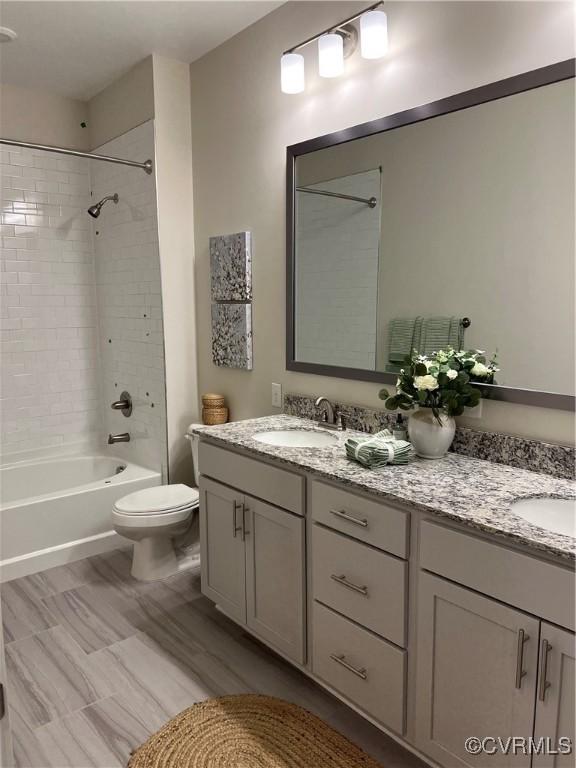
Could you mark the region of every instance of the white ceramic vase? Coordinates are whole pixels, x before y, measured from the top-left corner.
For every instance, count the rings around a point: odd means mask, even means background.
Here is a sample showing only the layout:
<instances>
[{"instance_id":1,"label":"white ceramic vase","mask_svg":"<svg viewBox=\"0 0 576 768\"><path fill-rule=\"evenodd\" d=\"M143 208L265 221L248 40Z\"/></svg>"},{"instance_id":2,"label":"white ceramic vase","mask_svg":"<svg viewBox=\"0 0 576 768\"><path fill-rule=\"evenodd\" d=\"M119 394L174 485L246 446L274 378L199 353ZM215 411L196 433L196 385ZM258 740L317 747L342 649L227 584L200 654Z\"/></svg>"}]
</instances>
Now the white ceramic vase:
<instances>
[{"instance_id":1,"label":"white ceramic vase","mask_svg":"<svg viewBox=\"0 0 576 768\"><path fill-rule=\"evenodd\" d=\"M418 456L430 459L438 459L446 455L453 441L456 427L454 418L445 414L440 414L441 425L430 408L421 408L410 414L408 421L408 430L409 438Z\"/></svg>"}]
</instances>

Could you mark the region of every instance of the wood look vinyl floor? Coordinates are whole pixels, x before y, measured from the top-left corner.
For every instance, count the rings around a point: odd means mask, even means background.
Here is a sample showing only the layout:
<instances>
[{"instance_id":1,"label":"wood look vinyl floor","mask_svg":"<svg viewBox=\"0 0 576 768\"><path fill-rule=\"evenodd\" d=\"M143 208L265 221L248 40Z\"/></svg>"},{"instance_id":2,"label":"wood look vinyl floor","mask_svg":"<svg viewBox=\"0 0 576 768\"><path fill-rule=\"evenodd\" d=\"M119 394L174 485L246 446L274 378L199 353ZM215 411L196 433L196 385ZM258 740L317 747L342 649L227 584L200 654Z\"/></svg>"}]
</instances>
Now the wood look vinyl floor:
<instances>
[{"instance_id":1,"label":"wood look vinyl floor","mask_svg":"<svg viewBox=\"0 0 576 768\"><path fill-rule=\"evenodd\" d=\"M8 677L8 701L17 768L115 768L126 765L130 752L171 717L195 702L219 695L254 692L280 697L304 706L350 738L388 768L421 768L425 765L228 620L200 592L199 572L191 571L151 585L135 581L130 575L130 557L126 551L116 551L1 584Z\"/></svg>"}]
</instances>

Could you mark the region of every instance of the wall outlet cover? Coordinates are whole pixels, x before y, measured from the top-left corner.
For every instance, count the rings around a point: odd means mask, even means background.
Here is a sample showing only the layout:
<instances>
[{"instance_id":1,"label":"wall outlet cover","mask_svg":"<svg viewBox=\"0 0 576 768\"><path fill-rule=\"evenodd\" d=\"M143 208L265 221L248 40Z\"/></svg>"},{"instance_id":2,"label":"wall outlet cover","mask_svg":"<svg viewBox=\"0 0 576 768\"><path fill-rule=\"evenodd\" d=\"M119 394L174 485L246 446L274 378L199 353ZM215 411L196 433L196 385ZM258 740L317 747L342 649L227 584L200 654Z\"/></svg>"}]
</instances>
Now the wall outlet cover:
<instances>
[{"instance_id":1,"label":"wall outlet cover","mask_svg":"<svg viewBox=\"0 0 576 768\"><path fill-rule=\"evenodd\" d=\"M282 385L278 383L272 383L272 407L282 408Z\"/></svg>"}]
</instances>

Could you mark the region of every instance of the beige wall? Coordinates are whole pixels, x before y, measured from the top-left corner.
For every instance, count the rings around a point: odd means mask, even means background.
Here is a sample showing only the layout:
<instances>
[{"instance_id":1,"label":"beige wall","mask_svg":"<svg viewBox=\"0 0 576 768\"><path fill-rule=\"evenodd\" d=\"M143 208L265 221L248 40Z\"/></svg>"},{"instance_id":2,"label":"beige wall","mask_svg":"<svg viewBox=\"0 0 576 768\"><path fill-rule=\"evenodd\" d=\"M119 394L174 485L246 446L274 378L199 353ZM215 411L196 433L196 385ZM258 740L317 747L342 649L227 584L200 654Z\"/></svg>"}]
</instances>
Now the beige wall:
<instances>
[{"instance_id":1,"label":"beige wall","mask_svg":"<svg viewBox=\"0 0 576 768\"><path fill-rule=\"evenodd\" d=\"M149 55L125 74L110 84L89 101L74 100L57 94L0 83L0 134L4 137L88 151L100 146L154 117L153 57ZM81 127L82 122L86 122L86 128Z\"/></svg>"},{"instance_id":2,"label":"beige wall","mask_svg":"<svg viewBox=\"0 0 576 768\"><path fill-rule=\"evenodd\" d=\"M0 135L4 138L10 138L24 141L65 147L80 150L88 150L90 145L89 129L81 127L81 123L87 120L87 106L85 102L46 92L0 83Z\"/></svg>"},{"instance_id":3,"label":"beige wall","mask_svg":"<svg viewBox=\"0 0 576 768\"><path fill-rule=\"evenodd\" d=\"M154 55L153 68L154 80L155 130L155 168L157 192L159 242L162 286L165 357L168 446L170 482L190 482L192 477L192 464L190 448L185 436L188 425L198 419L198 397L196 359L196 333L194 309L194 248L189 65L181 62Z\"/></svg>"},{"instance_id":4,"label":"beige wall","mask_svg":"<svg viewBox=\"0 0 576 768\"><path fill-rule=\"evenodd\" d=\"M97 147L121 135L154 117L153 56L148 56L122 76L111 83L88 102L88 122L91 148Z\"/></svg>"},{"instance_id":5,"label":"beige wall","mask_svg":"<svg viewBox=\"0 0 576 768\"><path fill-rule=\"evenodd\" d=\"M270 403L270 382L281 382L286 391L317 394L370 406L378 406L377 385L294 373L285 371L285 146L574 56L572 2L547 3L420 2L388 3L390 52L386 61L366 62L356 55L347 62L347 76L331 82L315 77L316 53L313 45L306 51L308 84L305 93L291 97L279 91L279 58L284 49L366 5L344 2L304 2L287 4L191 65L194 172L199 391L220 391L228 397L233 420L273 412ZM216 368L211 362L208 240L209 236L250 229L254 236L253 275L254 371L248 372ZM483 418L469 422L474 426L564 442L574 441L574 421L564 412L487 402L483 404Z\"/></svg>"}]
</instances>

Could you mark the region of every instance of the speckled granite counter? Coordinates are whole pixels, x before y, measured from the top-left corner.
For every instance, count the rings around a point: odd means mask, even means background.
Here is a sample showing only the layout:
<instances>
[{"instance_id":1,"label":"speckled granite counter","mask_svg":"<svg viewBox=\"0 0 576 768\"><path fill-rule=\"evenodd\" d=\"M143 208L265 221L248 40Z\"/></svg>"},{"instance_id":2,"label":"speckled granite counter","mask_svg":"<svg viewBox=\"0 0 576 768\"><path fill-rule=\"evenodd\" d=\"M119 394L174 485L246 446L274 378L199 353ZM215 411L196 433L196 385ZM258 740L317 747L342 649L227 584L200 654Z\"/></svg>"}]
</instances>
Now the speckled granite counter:
<instances>
[{"instance_id":1,"label":"speckled granite counter","mask_svg":"<svg viewBox=\"0 0 576 768\"><path fill-rule=\"evenodd\" d=\"M197 426L194 432L218 444L232 448L236 447L289 466L294 469L313 474L427 512L455 520L471 527L506 538L518 544L573 562L576 558L576 538L554 533L528 523L511 511L511 503L520 498L549 496L576 499L576 483L525 470L451 454L440 460L419 459L407 466L390 466L376 470L369 470L346 458L343 443L348 436L364 434L349 430L342 433L330 432L338 438L336 444L327 448L291 448L268 445L253 439L254 434L264 431L292 429L319 430L313 421L286 415L278 415L214 426Z\"/></svg>"}]
</instances>

